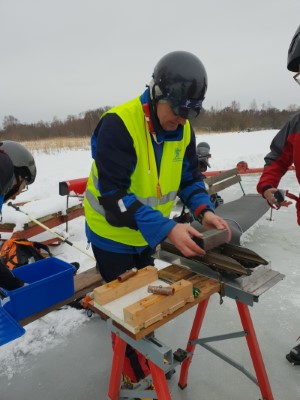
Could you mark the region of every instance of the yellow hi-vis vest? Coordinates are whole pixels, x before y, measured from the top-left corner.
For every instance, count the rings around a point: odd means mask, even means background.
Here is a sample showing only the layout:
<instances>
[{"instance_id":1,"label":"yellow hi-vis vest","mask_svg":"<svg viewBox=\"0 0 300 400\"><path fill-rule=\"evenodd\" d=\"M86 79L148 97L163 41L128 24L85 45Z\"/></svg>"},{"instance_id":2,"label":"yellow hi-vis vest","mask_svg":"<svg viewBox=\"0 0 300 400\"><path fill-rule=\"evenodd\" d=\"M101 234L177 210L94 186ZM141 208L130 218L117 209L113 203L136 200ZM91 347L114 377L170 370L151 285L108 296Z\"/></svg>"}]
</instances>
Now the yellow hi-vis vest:
<instances>
[{"instance_id":1,"label":"yellow hi-vis vest","mask_svg":"<svg viewBox=\"0 0 300 400\"><path fill-rule=\"evenodd\" d=\"M184 126L183 139L180 141L164 141L159 176L151 137L139 97L112 109L106 113L115 113L121 118L133 140L135 150L137 157L137 164L131 176L131 183L127 193L134 193L140 202L153 208L160 211L165 217L169 217L178 191L181 179L183 160L186 148L190 142L190 125L188 121ZM104 208L99 203L98 199L101 195L98 189L98 171L94 160L88 180L84 201L84 205L86 221L90 229L99 236L121 243L133 246L143 246L147 244L140 231L125 227L117 227L113 226L106 221Z\"/></svg>"}]
</instances>

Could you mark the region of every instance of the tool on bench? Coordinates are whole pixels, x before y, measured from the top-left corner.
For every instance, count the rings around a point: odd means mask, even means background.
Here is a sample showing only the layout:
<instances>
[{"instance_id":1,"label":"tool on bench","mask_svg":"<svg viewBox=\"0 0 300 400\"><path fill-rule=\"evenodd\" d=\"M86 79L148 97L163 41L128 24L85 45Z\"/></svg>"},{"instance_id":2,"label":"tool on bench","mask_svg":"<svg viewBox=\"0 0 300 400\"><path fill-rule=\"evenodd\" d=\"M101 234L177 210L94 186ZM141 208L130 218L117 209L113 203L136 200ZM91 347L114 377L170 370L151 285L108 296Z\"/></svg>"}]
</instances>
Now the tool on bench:
<instances>
[{"instance_id":1,"label":"tool on bench","mask_svg":"<svg viewBox=\"0 0 300 400\"><path fill-rule=\"evenodd\" d=\"M96 261L95 258L84 250L78 247L73 243L67 239L57 233L36 219L32 216L21 209L17 206L9 202L8 205L9 206L22 213L26 215L30 220L43 228L50 233L57 237L63 242L71 246L75 249L79 251L95 261Z\"/></svg>"},{"instance_id":2,"label":"tool on bench","mask_svg":"<svg viewBox=\"0 0 300 400\"><path fill-rule=\"evenodd\" d=\"M188 259L199 261L212 269L213 269L236 274L237 276L248 275L252 274L250 268L254 268L260 265L268 265L267 261L253 251L243 247L226 243L217 246L207 252L204 256L195 256ZM169 241L166 240L161 243L161 249L176 255L182 255L180 251Z\"/></svg>"},{"instance_id":3,"label":"tool on bench","mask_svg":"<svg viewBox=\"0 0 300 400\"><path fill-rule=\"evenodd\" d=\"M214 279L221 282L221 293L222 297L226 296L236 300L238 299L246 304L252 306L254 302L258 302L259 296L284 278L284 275L270 268L267 261L252 250L227 243L210 250L203 256L198 256L187 258L183 256L177 248L167 240L161 243L160 249L155 256L159 259L171 263L175 266L179 265L186 268L190 271L208 278Z\"/></svg>"}]
</instances>

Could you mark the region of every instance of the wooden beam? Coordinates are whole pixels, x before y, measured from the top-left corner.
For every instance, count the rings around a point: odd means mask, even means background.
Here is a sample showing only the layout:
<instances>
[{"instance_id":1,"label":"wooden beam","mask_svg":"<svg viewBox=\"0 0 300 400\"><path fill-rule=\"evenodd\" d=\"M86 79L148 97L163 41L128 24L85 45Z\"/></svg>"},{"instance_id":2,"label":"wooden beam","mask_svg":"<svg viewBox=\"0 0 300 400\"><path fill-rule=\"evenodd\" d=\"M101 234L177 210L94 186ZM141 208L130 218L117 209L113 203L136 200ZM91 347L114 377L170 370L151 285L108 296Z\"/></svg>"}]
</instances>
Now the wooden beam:
<instances>
[{"instance_id":1,"label":"wooden beam","mask_svg":"<svg viewBox=\"0 0 300 400\"><path fill-rule=\"evenodd\" d=\"M122 324L113 319L113 324L119 329L135 340L139 340L168 322L174 319L181 314L217 292L220 292L221 287L221 283L215 280L201 276L191 271L187 268L173 264L159 271L159 278L166 279L175 282L183 278L188 279L193 285L193 287L199 289L199 295L191 302L186 303L183 307L179 308L172 313L167 315L162 319L146 327L135 333L128 329ZM99 309L97 303L92 301L90 304L92 310L103 318L109 318L105 312Z\"/></svg>"},{"instance_id":2,"label":"wooden beam","mask_svg":"<svg viewBox=\"0 0 300 400\"><path fill-rule=\"evenodd\" d=\"M119 298L154 281L158 279L158 272L156 268L152 266L149 266L139 270L135 275L123 282L121 282L117 279L106 284L94 290L94 298L95 302L101 306Z\"/></svg>"},{"instance_id":3,"label":"wooden beam","mask_svg":"<svg viewBox=\"0 0 300 400\"><path fill-rule=\"evenodd\" d=\"M124 321L133 327L138 331L143 328L145 328L162 319L167 315L173 313L178 309L184 306L188 302L194 301L193 290L192 283L186 280L181 280L169 286L174 289L174 294L169 296L154 294L148 296L128 306L123 309L124 315Z\"/></svg>"}]
</instances>

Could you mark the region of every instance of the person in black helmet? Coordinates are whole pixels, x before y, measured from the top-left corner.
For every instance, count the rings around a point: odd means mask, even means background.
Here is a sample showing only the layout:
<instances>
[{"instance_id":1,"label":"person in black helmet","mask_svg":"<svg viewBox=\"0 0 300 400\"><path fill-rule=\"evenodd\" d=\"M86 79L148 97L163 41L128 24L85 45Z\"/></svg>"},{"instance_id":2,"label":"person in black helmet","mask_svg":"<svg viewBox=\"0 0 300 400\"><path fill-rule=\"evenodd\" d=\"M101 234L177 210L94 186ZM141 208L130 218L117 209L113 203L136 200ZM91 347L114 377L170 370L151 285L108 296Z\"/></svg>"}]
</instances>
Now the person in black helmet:
<instances>
[{"instance_id":1,"label":"person in black helmet","mask_svg":"<svg viewBox=\"0 0 300 400\"><path fill-rule=\"evenodd\" d=\"M267 201L273 208L278 209L282 206L288 206L290 202L285 201L283 197L280 200L277 195L278 187L280 181L291 165L294 164L296 177L300 184L300 112L291 117L272 140L270 147L270 151L265 157L265 164L264 169L257 186L257 190ZM288 50L287 69L295 74L293 77L296 83L300 85L300 25L293 37ZM300 343L290 351L287 357L288 360L300 364ZM297 222L300 226L300 200L296 198Z\"/></svg>"},{"instance_id":2,"label":"person in black helmet","mask_svg":"<svg viewBox=\"0 0 300 400\"><path fill-rule=\"evenodd\" d=\"M92 136L92 155L94 159L85 194L84 202L87 238L91 245L101 274L104 280L108 282L115 279L125 271L134 267L139 268L155 264L152 256L158 244L167 238L186 256L201 255L205 253L192 238L201 236L197 230L186 224L177 223L169 217L178 191L195 217L200 220L206 229L227 229L230 237L230 231L226 221L214 214L214 208L207 193L198 169L195 140L195 136L189 121L199 115L207 88L207 75L201 60L192 53L182 51L174 51L162 57L155 67L151 82L140 96L108 111L101 118ZM127 372L131 379L139 380L149 371L145 363L133 373Z\"/></svg>"},{"instance_id":3,"label":"person in black helmet","mask_svg":"<svg viewBox=\"0 0 300 400\"><path fill-rule=\"evenodd\" d=\"M210 149L210 145L206 142L201 142L197 145L196 152L198 157L199 165L199 169L201 173L202 173L206 172L208 167L211 168L209 161L211 157ZM224 203L223 198L222 200L221 196L216 193L211 195L210 194L210 199L215 208ZM204 180L205 179L205 175L203 175Z\"/></svg>"},{"instance_id":4,"label":"person in black helmet","mask_svg":"<svg viewBox=\"0 0 300 400\"><path fill-rule=\"evenodd\" d=\"M11 199L15 199L17 195L23 191L26 186L34 182L36 175L36 168L34 159L31 153L22 145L13 141L4 141L0 143L0 215L1 213L3 204ZM23 286L25 284L19 278L15 277L7 267L0 261L0 287L10 290Z\"/></svg>"},{"instance_id":5,"label":"person in black helmet","mask_svg":"<svg viewBox=\"0 0 300 400\"><path fill-rule=\"evenodd\" d=\"M196 148L196 153L198 158L199 164L199 168L201 173L206 172L208 167L211 168L209 161L209 160L211 157L210 149L210 145L206 142L199 142Z\"/></svg>"}]
</instances>

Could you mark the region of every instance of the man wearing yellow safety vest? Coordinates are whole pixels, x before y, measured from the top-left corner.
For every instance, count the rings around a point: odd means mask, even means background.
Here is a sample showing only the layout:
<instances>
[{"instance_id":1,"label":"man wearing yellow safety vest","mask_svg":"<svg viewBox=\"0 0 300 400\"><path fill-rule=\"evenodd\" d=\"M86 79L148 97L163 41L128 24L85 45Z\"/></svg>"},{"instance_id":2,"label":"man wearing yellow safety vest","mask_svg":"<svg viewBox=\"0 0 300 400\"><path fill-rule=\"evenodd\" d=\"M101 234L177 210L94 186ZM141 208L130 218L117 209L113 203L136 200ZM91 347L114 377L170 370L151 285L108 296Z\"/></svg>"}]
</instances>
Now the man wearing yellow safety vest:
<instances>
[{"instance_id":1,"label":"man wearing yellow safety vest","mask_svg":"<svg viewBox=\"0 0 300 400\"><path fill-rule=\"evenodd\" d=\"M206 254L191 238L203 236L189 224L178 223L169 218L178 190L181 198L193 214L203 225L205 229L227 229L229 241L231 233L226 221L214 214L214 208L206 191L198 166L195 136L189 121L199 115L207 88L207 75L202 62L193 54L183 51L175 51L163 56L154 69L153 78L142 95L124 104L114 107L102 116L92 136L92 155L94 160L88 181L84 201L87 239L91 243L100 273L105 281L110 281L132 267L142 268L148 265L154 265L153 254L157 245L167 237L186 257Z\"/></svg>"}]
</instances>

